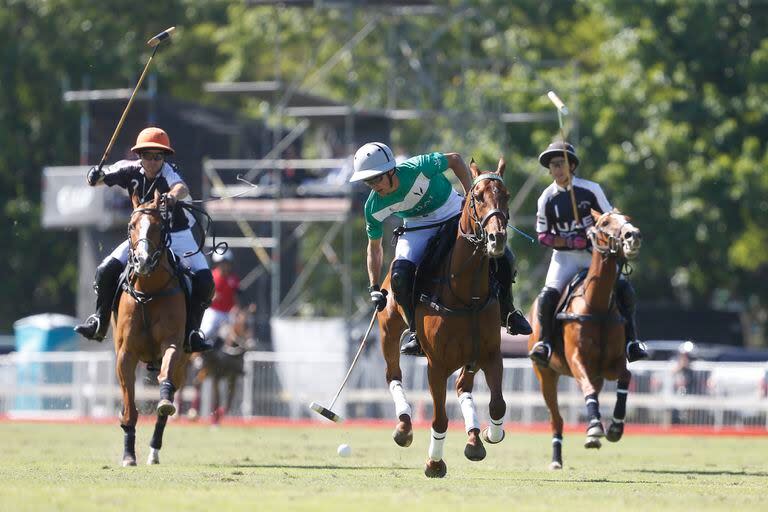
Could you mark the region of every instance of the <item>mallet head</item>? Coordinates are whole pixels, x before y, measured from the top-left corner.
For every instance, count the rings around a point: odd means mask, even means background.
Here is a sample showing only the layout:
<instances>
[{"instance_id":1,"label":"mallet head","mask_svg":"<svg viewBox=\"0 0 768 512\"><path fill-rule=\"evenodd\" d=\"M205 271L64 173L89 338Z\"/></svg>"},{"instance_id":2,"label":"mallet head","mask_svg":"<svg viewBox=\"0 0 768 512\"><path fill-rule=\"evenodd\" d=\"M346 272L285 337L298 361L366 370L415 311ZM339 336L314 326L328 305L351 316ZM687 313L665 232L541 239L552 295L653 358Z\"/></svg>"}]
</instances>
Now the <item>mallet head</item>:
<instances>
[{"instance_id":1,"label":"mallet head","mask_svg":"<svg viewBox=\"0 0 768 512\"><path fill-rule=\"evenodd\" d=\"M550 91L546 94L550 100L555 106L562 115L568 115L569 111L562 101L557 95L554 91Z\"/></svg>"},{"instance_id":2,"label":"mallet head","mask_svg":"<svg viewBox=\"0 0 768 512\"><path fill-rule=\"evenodd\" d=\"M343 422L343 418L329 409L316 402L312 402L309 407L314 411L326 418L337 423Z\"/></svg>"},{"instance_id":3,"label":"mallet head","mask_svg":"<svg viewBox=\"0 0 768 512\"><path fill-rule=\"evenodd\" d=\"M151 47L155 47L159 45L163 40L168 39L175 30L175 26L173 26L161 32L146 42Z\"/></svg>"}]
</instances>

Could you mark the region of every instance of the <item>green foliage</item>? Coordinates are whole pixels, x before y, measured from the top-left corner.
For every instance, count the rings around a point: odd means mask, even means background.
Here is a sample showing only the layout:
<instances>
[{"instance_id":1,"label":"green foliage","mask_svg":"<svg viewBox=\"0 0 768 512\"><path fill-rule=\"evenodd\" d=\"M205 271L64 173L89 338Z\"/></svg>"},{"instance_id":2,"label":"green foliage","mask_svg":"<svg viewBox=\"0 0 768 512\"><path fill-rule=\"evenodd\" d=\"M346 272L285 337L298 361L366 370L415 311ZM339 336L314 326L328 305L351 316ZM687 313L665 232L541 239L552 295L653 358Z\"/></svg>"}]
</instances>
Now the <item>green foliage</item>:
<instances>
[{"instance_id":1,"label":"green foliage","mask_svg":"<svg viewBox=\"0 0 768 512\"><path fill-rule=\"evenodd\" d=\"M507 184L516 192L533 173L537 185L518 213L521 228L530 232L536 197L549 180L534 158L547 143L560 136L555 121L506 125L480 112L554 112L544 93L554 88L572 109L566 128L582 156L581 175L601 182L613 204L634 217L646 237L635 280L642 300L671 302L684 295L697 305L719 305L721 300L768 304L768 288L761 283L768 267L765 245L768 240L768 153L764 135L768 128L768 38L762 28L768 24L768 10L760 2L581 0L573 2L522 0L445 1L442 15L394 15L390 9L305 9L251 5L247 2L176 0L169 2L92 2L87 0L4 1L0 14L0 54L3 64L0 76L0 192L8 220L0 229L6 258L19 260L15 272L52 301L44 306L65 309L75 285L75 237L42 232L38 226L40 169L46 164L77 161L77 107L61 102L62 84L103 88L133 85L146 58L148 36L174 24L180 32L156 64L162 88L180 98L227 104L275 122L274 109L253 98L200 97L201 83L213 80L279 80L317 95L327 96L364 108L409 108L436 111L442 114L393 124L393 140L412 154L435 150L456 151L490 169L502 153L508 160ZM510 241L522 265L518 288L527 303L541 284L542 275L533 273L549 255L516 236ZM30 293L0 311L0 329L6 329L14 318L43 307ZM59 258L53 265L16 255L21 250L41 253L44 246ZM356 35L368 32L358 45L346 45ZM362 270L353 278L362 288L366 279ZM363 238L351 245L364 246Z\"/></svg>"}]
</instances>

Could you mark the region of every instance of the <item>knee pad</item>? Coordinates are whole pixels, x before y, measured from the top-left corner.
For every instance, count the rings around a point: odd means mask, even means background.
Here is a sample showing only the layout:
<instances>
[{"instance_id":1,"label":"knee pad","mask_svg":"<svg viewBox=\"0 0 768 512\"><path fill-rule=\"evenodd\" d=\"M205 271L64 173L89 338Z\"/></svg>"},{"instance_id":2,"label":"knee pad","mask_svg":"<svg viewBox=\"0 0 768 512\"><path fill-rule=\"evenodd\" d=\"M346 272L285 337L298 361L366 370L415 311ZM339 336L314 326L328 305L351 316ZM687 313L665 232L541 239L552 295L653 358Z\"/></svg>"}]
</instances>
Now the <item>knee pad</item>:
<instances>
[{"instance_id":1,"label":"knee pad","mask_svg":"<svg viewBox=\"0 0 768 512\"><path fill-rule=\"evenodd\" d=\"M108 257L96 268L94 287L104 286L109 283L117 281L118 277L124 271L124 265L119 260L112 257Z\"/></svg>"},{"instance_id":2,"label":"knee pad","mask_svg":"<svg viewBox=\"0 0 768 512\"><path fill-rule=\"evenodd\" d=\"M495 271L494 273L496 278L503 287L509 287L513 283L516 276L516 259L511 250L507 247L503 255L496 259ZM491 265L492 270L495 265Z\"/></svg>"},{"instance_id":3,"label":"knee pad","mask_svg":"<svg viewBox=\"0 0 768 512\"><path fill-rule=\"evenodd\" d=\"M403 298L409 298L413 290L413 282L416 270L416 266L413 262L403 259L397 259L392 263L391 278L392 291L397 301L401 303Z\"/></svg>"},{"instance_id":4,"label":"knee pad","mask_svg":"<svg viewBox=\"0 0 768 512\"><path fill-rule=\"evenodd\" d=\"M541 290L538 299L539 311L554 310L560 297L560 291L554 288L546 287Z\"/></svg>"}]
</instances>

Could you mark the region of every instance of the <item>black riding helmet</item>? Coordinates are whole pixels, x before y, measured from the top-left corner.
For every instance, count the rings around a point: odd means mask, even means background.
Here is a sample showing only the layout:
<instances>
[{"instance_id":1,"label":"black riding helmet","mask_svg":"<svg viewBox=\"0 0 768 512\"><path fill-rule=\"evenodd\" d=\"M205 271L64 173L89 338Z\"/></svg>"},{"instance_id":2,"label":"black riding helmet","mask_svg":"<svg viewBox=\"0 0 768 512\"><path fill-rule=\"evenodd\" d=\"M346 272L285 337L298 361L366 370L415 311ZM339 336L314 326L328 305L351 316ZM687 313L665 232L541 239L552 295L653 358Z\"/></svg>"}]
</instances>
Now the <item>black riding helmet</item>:
<instances>
[{"instance_id":1,"label":"black riding helmet","mask_svg":"<svg viewBox=\"0 0 768 512\"><path fill-rule=\"evenodd\" d=\"M574 147L571 143L558 141L550 144L545 151L542 152L539 157L539 163L544 167L548 169L550 160L556 156L563 156L564 151L567 153L569 162L574 163L576 167L574 169L579 166L579 160Z\"/></svg>"}]
</instances>

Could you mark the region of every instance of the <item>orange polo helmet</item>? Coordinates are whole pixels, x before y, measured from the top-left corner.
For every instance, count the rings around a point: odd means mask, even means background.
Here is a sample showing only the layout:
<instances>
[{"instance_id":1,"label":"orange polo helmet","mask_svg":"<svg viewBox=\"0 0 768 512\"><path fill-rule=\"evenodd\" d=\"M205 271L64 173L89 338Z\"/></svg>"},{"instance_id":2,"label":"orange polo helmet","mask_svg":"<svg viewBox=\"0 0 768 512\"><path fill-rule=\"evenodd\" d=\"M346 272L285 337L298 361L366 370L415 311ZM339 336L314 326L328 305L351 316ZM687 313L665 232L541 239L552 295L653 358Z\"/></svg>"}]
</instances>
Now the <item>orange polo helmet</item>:
<instances>
[{"instance_id":1,"label":"orange polo helmet","mask_svg":"<svg viewBox=\"0 0 768 512\"><path fill-rule=\"evenodd\" d=\"M163 150L173 155L174 151L171 146L169 137L165 131L156 127L148 127L140 132L137 137L136 143L130 150L134 152L140 152L141 150L148 149Z\"/></svg>"}]
</instances>

